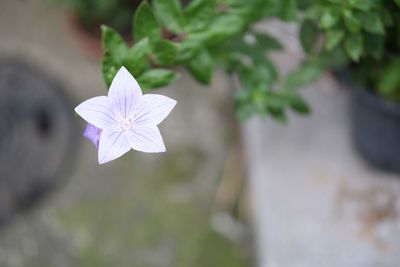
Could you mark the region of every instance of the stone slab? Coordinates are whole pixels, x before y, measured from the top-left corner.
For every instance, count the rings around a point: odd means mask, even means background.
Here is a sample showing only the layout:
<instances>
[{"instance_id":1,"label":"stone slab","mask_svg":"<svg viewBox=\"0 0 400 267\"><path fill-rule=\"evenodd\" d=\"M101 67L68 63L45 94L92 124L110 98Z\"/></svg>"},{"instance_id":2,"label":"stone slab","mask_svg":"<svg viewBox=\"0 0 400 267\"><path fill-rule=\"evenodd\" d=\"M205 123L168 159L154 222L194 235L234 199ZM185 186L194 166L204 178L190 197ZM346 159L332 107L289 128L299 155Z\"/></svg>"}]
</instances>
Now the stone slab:
<instances>
[{"instance_id":1,"label":"stone slab","mask_svg":"<svg viewBox=\"0 0 400 267\"><path fill-rule=\"evenodd\" d=\"M250 194L257 235L259 266L266 267L400 267L400 177L373 169L360 159L354 150L350 138L348 102L348 94L331 76L327 76L303 92L310 103L313 111L310 117L302 117L291 115L289 125L281 125L269 119L254 118L243 127L243 132L248 161Z\"/></svg>"}]
</instances>

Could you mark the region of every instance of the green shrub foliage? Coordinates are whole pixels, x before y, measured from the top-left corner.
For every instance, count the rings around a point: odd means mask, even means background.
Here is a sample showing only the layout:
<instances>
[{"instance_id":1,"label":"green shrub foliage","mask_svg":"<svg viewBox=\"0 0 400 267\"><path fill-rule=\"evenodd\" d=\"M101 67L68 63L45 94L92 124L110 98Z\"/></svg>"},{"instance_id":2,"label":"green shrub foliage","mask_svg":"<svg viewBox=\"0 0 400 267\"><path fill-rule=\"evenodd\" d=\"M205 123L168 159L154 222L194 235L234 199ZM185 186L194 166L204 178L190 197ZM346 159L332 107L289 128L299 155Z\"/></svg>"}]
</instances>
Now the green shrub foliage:
<instances>
[{"instance_id":1,"label":"green shrub foliage","mask_svg":"<svg viewBox=\"0 0 400 267\"><path fill-rule=\"evenodd\" d=\"M383 97L395 101L400 100L400 61L398 57L400 42L400 0L195 0L189 1L169 0L142 1L136 10L132 22L134 45L129 46L116 30L108 26L102 26L102 37L104 52L102 66L105 83L109 86L117 70L123 65L136 77L144 90L167 86L180 77L174 67L184 67L198 82L207 85L211 82L214 71L218 68L222 68L238 82L234 94L235 110L239 120L244 120L256 113L263 116L270 116L282 122L286 121L286 115L288 108L305 115L311 110L299 94L298 89L316 80L324 70L348 66L353 78ZM270 18L274 18L299 24L299 40L306 53L305 59L296 70L284 77L279 77L277 69L269 56L270 52L284 49L283 45L273 36L256 30L254 23Z\"/></svg>"}]
</instances>

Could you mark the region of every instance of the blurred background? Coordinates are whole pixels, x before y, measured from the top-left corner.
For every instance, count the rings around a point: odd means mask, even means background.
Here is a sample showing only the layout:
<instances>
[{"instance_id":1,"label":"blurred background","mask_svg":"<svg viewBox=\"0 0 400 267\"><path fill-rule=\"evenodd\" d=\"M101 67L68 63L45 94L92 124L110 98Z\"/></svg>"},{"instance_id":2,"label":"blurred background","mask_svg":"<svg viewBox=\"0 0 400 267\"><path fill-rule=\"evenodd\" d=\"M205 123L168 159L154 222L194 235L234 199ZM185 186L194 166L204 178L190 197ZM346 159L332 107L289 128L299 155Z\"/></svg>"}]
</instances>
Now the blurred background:
<instances>
[{"instance_id":1,"label":"blurred background","mask_svg":"<svg viewBox=\"0 0 400 267\"><path fill-rule=\"evenodd\" d=\"M0 0L0 267L92 266L167 267L225 266L298 267L400 267L400 180L398 174L380 170L360 157L352 142L350 122L350 93L330 72L304 91L304 96L314 112L307 118L289 113L289 124L283 125L269 119L255 117L241 125L233 117L231 95L236 83L221 72L215 73L211 88L197 84L183 70L181 79L173 85L158 92L176 99L178 104L172 113L160 126L168 152L156 155L131 152L109 164L98 165L96 147L82 136L85 124L72 110L82 100L106 93L101 71L100 20L129 36L131 16L138 3L134 1L84 1ZM261 31L267 32L281 40L286 50L271 55L283 74L294 69L304 55L297 40L298 26L294 23L284 23L272 20L255 26ZM392 133L392 141L400 136Z\"/></svg>"},{"instance_id":2,"label":"blurred background","mask_svg":"<svg viewBox=\"0 0 400 267\"><path fill-rule=\"evenodd\" d=\"M178 99L179 105L161 127L168 153L155 155L133 152L110 164L100 166L97 162L97 149L81 135L86 124L74 114L73 108L85 99L106 93L101 71L101 47L98 21L86 17L88 32L77 23L75 14L50 1L32 0L24 1L0 0L0 11L0 140L0 267L106 266L249 266L252 242L250 229L227 215L234 210L237 186L225 191L234 191L234 200L223 201L225 194L218 193L226 168L234 138L230 106L222 97L230 84L222 75L218 75L212 88L202 87L184 75L173 87L157 92ZM121 30L130 23L135 5L130 0L122 7L113 5L114 1L75 1L83 3L82 11L102 19ZM107 21L111 14L122 21Z\"/></svg>"}]
</instances>

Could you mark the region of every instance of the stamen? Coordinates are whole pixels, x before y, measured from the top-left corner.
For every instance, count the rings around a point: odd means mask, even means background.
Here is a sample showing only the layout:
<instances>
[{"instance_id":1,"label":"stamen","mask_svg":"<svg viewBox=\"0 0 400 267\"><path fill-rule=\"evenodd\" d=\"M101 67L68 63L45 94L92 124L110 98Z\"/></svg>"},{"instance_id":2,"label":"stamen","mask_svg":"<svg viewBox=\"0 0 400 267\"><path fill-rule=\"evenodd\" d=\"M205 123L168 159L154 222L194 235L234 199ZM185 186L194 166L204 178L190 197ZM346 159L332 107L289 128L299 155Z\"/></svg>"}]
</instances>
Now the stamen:
<instances>
[{"instance_id":1,"label":"stamen","mask_svg":"<svg viewBox=\"0 0 400 267\"><path fill-rule=\"evenodd\" d=\"M131 119L125 119L122 121L121 128L124 130L129 130L133 127L133 123Z\"/></svg>"}]
</instances>

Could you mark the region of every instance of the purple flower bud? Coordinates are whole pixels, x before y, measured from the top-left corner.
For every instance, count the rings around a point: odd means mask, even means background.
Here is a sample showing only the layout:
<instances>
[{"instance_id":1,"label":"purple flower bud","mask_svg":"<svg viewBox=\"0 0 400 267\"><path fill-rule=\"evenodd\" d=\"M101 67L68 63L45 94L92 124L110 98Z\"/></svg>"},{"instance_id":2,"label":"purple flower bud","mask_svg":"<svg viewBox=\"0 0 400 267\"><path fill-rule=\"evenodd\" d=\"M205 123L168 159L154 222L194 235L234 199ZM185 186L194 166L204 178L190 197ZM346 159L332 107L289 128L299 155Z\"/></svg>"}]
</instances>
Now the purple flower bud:
<instances>
[{"instance_id":1,"label":"purple flower bud","mask_svg":"<svg viewBox=\"0 0 400 267\"><path fill-rule=\"evenodd\" d=\"M89 140L98 148L99 144L100 136L102 132L102 130L93 125L89 123L88 123L84 132L83 135L85 137Z\"/></svg>"}]
</instances>

